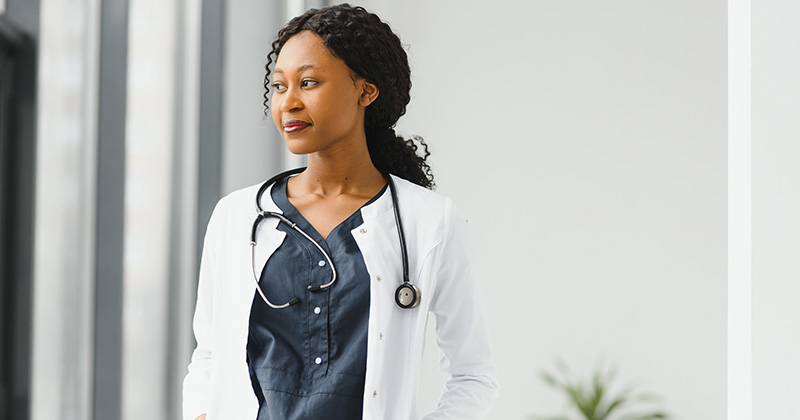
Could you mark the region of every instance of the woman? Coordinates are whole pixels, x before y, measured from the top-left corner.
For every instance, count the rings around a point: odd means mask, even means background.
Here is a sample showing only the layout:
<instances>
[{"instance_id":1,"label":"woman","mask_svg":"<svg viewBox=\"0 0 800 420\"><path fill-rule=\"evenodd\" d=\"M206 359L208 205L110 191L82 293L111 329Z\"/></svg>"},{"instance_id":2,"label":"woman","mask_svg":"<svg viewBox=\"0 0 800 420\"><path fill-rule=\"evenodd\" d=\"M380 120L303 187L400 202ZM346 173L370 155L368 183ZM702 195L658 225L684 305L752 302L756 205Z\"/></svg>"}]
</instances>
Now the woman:
<instances>
[{"instance_id":1,"label":"woman","mask_svg":"<svg viewBox=\"0 0 800 420\"><path fill-rule=\"evenodd\" d=\"M308 168L296 174L282 174L263 184L237 191L220 200L211 217L205 239L194 325L197 343L184 384L184 420L293 419L416 419L417 384L428 313L434 314L442 369L449 376L438 406L426 419L484 419L496 394L497 387L485 323L479 308L466 222L447 198L428 190L434 185L424 141L424 157L418 156L414 142L397 136L392 129L410 100L410 69L399 39L378 16L345 4L308 12L290 21L279 33L268 57L265 102L291 153L308 155Z\"/></svg>"}]
</instances>

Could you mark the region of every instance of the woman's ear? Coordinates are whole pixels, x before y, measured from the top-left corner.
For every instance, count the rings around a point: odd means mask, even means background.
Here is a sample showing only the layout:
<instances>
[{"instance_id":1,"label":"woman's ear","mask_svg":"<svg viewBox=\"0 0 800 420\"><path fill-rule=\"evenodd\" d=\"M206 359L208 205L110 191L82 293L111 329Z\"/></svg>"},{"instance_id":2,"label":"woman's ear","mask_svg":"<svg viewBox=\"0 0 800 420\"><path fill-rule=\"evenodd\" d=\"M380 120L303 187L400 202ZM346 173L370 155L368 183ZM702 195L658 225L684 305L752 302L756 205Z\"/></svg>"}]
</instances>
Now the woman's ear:
<instances>
[{"instance_id":1,"label":"woman's ear","mask_svg":"<svg viewBox=\"0 0 800 420\"><path fill-rule=\"evenodd\" d=\"M359 105L366 107L376 100L379 95L379 90L377 86L363 79L361 93L359 99Z\"/></svg>"}]
</instances>

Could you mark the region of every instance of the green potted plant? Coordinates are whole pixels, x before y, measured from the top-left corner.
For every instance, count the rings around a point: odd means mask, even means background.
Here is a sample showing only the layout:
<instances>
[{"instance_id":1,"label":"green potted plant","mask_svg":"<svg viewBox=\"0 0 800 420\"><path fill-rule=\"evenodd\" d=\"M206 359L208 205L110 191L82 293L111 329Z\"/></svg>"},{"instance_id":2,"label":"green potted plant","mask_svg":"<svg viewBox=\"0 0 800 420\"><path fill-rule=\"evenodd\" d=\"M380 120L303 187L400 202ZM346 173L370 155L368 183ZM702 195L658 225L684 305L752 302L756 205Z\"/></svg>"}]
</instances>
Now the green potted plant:
<instances>
[{"instance_id":1,"label":"green potted plant","mask_svg":"<svg viewBox=\"0 0 800 420\"><path fill-rule=\"evenodd\" d=\"M618 371L614 368L606 368L599 366L589 380L575 380L566 365L563 361L557 361L557 375L544 370L540 376L546 383L566 396L571 415L542 416L533 416L530 420L645 420L670 419L669 415L658 407L660 398L652 394L638 393L631 384L620 389L612 384Z\"/></svg>"}]
</instances>

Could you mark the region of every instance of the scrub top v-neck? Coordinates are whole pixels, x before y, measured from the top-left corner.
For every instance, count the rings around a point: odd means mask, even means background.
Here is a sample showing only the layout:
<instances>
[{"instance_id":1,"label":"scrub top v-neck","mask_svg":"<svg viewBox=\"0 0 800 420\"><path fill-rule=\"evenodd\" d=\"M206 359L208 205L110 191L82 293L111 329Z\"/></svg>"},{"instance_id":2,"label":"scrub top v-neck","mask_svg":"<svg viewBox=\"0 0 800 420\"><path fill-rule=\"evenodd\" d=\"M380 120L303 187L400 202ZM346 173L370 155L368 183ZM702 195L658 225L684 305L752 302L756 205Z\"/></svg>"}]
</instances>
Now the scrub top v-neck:
<instances>
[{"instance_id":1,"label":"scrub top v-neck","mask_svg":"<svg viewBox=\"0 0 800 420\"><path fill-rule=\"evenodd\" d=\"M361 419L366 365L368 316L369 312L369 277L361 252L350 232L363 223L360 209L332 230L325 240L288 200L286 190L287 178L275 183L271 191L271 198L282 212L321 245L330 256L336 268L337 280L331 287L312 292L306 288L310 285L321 285L330 282L332 272L325 258L311 242L282 222L276 228L286 233L283 243L271 256L261 272L260 286L272 301L287 301L295 297L300 298L300 303L283 309L271 309L256 292L252 303L247 348L248 364L254 391L259 401L258 420L330 419ZM385 192L386 186L362 207L368 206Z\"/></svg>"}]
</instances>

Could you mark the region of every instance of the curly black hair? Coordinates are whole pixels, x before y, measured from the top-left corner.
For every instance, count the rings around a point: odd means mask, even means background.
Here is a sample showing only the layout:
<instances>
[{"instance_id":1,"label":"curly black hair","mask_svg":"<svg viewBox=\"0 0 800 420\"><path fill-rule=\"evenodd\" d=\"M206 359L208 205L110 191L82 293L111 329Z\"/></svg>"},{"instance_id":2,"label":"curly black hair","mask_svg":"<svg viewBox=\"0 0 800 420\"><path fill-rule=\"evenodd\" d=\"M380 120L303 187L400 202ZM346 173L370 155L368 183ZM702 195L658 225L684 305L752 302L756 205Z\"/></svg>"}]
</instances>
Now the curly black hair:
<instances>
[{"instance_id":1,"label":"curly black hair","mask_svg":"<svg viewBox=\"0 0 800 420\"><path fill-rule=\"evenodd\" d=\"M415 136L407 140L395 134L393 128L400 117L405 114L410 99L411 79L407 55L398 37L389 26L376 15L359 6L355 7L348 4L342 4L319 9L312 9L293 19L277 33L277 38L271 43L272 51L267 55L266 72L264 79L264 105L266 114L268 108L271 65L277 58L286 42L293 36L303 31L310 31L320 36L328 50L335 56L343 60L347 66L359 76L376 85L380 93L375 101L366 108L364 121L368 147L372 163L381 171L393 174L429 189L435 187L432 171L426 160L430 153L427 145L421 137Z\"/></svg>"}]
</instances>

